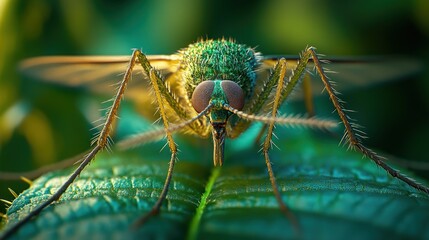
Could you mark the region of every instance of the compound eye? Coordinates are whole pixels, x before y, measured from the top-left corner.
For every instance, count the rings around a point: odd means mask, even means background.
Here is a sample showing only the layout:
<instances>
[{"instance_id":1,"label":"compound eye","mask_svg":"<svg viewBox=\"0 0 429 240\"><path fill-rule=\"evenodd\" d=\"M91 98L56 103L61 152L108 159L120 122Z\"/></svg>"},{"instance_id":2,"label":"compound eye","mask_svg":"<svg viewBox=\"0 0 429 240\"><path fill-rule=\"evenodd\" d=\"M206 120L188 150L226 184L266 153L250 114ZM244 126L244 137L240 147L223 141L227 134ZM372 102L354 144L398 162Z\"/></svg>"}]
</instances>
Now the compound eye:
<instances>
[{"instance_id":1,"label":"compound eye","mask_svg":"<svg viewBox=\"0 0 429 240\"><path fill-rule=\"evenodd\" d=\"M209 105L213 91L214 87L214 81L204 81L197 85L197 86L194 90L191 100L192 105L197 112L199 113L201 112Z\"/></svg>"},{"instance_id":2,"label":"compound eye","mask_svg":"<svg viewBox=\"0 0 429 240\"><path fill-rule=\"evenodd\" d=\"M221 86L225 94L228 101L228 104L232 107L238 110L242 110L244 103L245 98L244 93L241 87L235 82L229 80L225 80L221 82Z\"/></svg>"}]
</instances>

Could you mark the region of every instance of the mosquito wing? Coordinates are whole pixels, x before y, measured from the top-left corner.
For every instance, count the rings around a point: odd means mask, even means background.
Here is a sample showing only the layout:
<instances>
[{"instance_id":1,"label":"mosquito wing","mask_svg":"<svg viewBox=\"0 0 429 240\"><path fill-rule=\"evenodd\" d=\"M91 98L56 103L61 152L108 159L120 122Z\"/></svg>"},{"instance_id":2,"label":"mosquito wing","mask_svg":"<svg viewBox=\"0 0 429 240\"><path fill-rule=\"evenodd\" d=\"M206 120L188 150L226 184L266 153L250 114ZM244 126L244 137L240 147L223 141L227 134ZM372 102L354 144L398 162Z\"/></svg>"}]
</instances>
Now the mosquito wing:
<instances>
[{"instance_id":1,"label":"mosquito wing","mask_svg":"<svg viewBox=\"0 0 429 240\"><path fill-rule=\"evenodd\" d=\"M87 88L96 93L113 94L114 90L113 84L119 83L127 67L130 56L48 56L28 59L23 61L20 66L24 73L30 77L62 85ZM401 78L417 72L422 69L420 62L411 59L393 58L334 58L326 60L330 63L323 66L336 74L328 74L336 83L337 88L340 92L352 89L357 89ZM144 106L153 101L149 96L150 83L142 73L141 67L136 66L133 75L138 77L129 83L126 97L130 98ZM168 77L178 72L179 58L175 55L149 55L147 57L153 67L159 70L167 81L174 81L181 78ZM258 72L258 82L260 83L269 76L270 71L281 57L286 57L289 71L295 67L299 58L295 56L265 56L262 60L261 68ZM322 81L312 81L313 95L319 95L323 89ZM311 71L314 66L310 59L307 69ZM301 94L293 94L292 98L300 99ZM168 84L175 86L174 82Z\"/></svg>"},{"instance_id":2,"label":"mosquito wing","mask_svg":"<svg viewBox=\"0 0 429 240\"><path fill-rule=\"evenodd\" d=\"M112 94L114 90L112 85L121 81L122 77L126 70L131 56L48 56L44 57L38 57L25 60L21 63L20 68L24 74L33 78L57 84L75 87L82 87L87 88L96 93L101 93ZM166 77L177 71L177 58L173 55L152 55L147 57L153 67L158 70ZM136 66L133 72L133 76L137 76L140 78L130 82L128 87L130 92L137 92L143 96L147 96L149 88L149 81L140 79L145 78L140 67ZM127 92L128 97L134 95Z\"/></svg>"},{"instance_id":3,"label":"mosquito wing","mask_svg":"<svg viewBox=\"0 0 429 240\"><path fill-rule=\"evenodd\" d=\"M336 89L341 92L381 84L387 81L397 80L418 72L422 69L421 63L415 60L402 58L384 58L364 57L362 58L338 58L326 59L327 64L324 64L328 77L332 78L336 84ZM279 59L283 57L287 60L288 65L288 69L294 69L299 59L300 58L296 56L267 56L262 60L261 73L265 72L264 69L272 69ZM324 87L322 81L312 81L312 90L314 95L319 95L322 91ZM310 59L307 68L312 74L313 72L314 65ZM301 98L301 94L294 94L292 98ZM261 76L262 79L267 76ZM334 72L331 75L330 71Z\"/></svg>"}]
</instances>

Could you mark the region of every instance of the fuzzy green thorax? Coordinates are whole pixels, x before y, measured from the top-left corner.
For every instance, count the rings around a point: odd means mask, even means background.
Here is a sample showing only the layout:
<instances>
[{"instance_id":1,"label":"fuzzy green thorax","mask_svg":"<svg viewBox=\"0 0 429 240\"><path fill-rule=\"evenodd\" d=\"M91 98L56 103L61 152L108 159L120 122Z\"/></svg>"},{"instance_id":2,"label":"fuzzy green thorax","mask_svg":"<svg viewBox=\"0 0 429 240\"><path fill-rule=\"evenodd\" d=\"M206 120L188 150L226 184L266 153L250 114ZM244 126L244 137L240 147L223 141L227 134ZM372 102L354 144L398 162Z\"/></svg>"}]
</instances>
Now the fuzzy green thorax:
<instances>
[{"instance_id":1,"label":"fuzzy green thorax","mask_svg":"<svg viewBox=\"0 0 429 240\"><path fill-rule=\"evenodd\" d=\"M185 86L190 99L196 86L203 81L216 79L225 80L231 80L237 83L244 91L246 98L250 98L256 79L256 75L255 71L259 64L259 54L253 49L244 45L235 43L231 40L208 40L195 43L180 51L181 58L180 69L183 73Z\"/></svg>"}]
</instances>

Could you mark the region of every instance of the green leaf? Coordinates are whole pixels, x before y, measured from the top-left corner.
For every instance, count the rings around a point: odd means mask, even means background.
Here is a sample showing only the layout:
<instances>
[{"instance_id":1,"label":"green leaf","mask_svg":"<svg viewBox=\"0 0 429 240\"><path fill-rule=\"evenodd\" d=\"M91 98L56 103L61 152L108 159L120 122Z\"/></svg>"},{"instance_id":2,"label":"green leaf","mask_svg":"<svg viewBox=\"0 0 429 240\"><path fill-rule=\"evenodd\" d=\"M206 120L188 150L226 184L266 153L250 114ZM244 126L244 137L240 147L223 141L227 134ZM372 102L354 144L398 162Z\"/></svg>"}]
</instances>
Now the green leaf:
<instances>
[{"instance_id":1,"label":"green leaf","mask_svg":"<svg viewBox=\"0 0 429 240\"><path fill-rule=\"evenodd\" d=\"M155 216L137 230L128 228L133 221L151 208L160 194L168 168L168 150L158 155L159 145L147 145L138 150L102 154L82 174L65 193L60 200L46 209L36 218L27 224L15 235L15 239L112 239L182 239L186 238L209 239L282 239L302 237L302 239L373 239L387 238L396 239L429 239L429 197L391 177L369 160L364 158L358 153L339 147L336 141L305 130L281 130L276 132L280 139L275 143L281 148L271 150L271 158L284 201L298 219L302 229L301 233L296 233L287 218L280 212L271 187L263 158L258 152L258 147L253 147L251 133L246 133L240 140L227 142L225 166L216 169L211 166L211 150L209 145L180 141L181 152L180 160L176 165L170 190L159 215ZM52 194L65 180L71 169L48 173L35 181L33 185L16 199L8 211L8 226L24 216L33 208Z\"/></svg>"}]
</instances>

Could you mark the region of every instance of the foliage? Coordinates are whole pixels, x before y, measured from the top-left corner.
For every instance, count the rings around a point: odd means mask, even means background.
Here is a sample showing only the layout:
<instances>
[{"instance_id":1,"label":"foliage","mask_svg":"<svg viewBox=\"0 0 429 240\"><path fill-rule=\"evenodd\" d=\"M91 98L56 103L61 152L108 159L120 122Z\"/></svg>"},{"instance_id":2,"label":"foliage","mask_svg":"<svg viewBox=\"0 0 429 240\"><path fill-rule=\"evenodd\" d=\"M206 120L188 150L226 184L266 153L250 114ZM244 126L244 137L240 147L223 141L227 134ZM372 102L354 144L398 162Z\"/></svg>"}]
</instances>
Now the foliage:
<instances>
[{"instance_id":1,"label":"foliage","mask_svg":"<svg viewBox=\"0 0 429 240\"><path fill-rule=\"evenodd\" d=\"M405 238L422 239L429 237L429 198L388 175L367 159L362 159L360 154L340 148L331 138L300 129L277 131L281 138L276 142L282 150L274 149L271 154L283 199L299 220L303 232L296 233L288 220L280 211L271 189L263 159L252 144L242 147L251 138L244 136L240 140L228 142L226 166L214 169L208 163L211 157L204 157L205 148L191 148L183 141L182 156L175 170L170 191L159 215L152 218L137 230L130 230L130 223L149 210L159 196L167 170L168 151L154 158L153 151L160 145L147 145L138 150L102 154L78 179L56 204L49 207L38 217L25 226L17 237L25 239L31 236L37 239L124 238L182 239L188 236L203 239L276 239L294 238L301 234L302 239L377 239L382 238L401 239ZM62 170L49 173L35 181L32 186L16 199L8 212L8 217L12 223L27 214L29 210L45 199L64 181L70 170ZM208 196L205 206L199 206L203 193ZM209 178L215 183L211 188L206 186ZM198 206L201 211L201 219L197 217L196 210ZM192 159L191 155L197 155L196 159Z\"/></svg>"}]
</instances>

